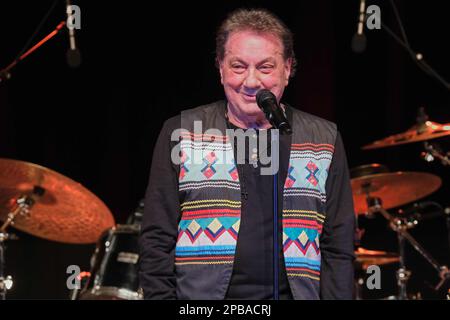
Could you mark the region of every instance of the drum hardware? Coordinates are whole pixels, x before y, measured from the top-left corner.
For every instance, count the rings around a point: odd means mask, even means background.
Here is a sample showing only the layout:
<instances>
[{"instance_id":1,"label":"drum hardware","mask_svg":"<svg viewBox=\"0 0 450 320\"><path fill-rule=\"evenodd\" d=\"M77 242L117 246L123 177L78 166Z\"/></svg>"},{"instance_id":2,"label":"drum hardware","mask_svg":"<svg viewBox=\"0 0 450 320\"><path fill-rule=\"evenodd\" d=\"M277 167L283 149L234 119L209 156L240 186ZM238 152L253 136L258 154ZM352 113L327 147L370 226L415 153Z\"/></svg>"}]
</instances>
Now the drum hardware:
<instances>
[{"instance_id":1,"label":"drum hardware","mask_svg":"<svg viewBox=\"0 0 450 320\"><path fill-rule=\"evenodd\" d=\"M368 196L367 201L368 210L372 212L379 212L389 223L390 228L397 233L398 244L399 248L399 268L396 274L397 278L397 283L399 291L398 294L398 299L403 300L408 299L406 288L407 288L407 283L412 272L406 268L405 261L405 244L407 240L415 250L426 259L437 272L440 279L440 282L436 285L435 290L439 290L442 285L450 278L450 273L448 267L440 264L415 240L407 230L417 226L417 219L415 223L410 223L404 218L394 217L383 208L381 199L372 200Z\"/></svg>"},{"instance_id":2,"label":"drum hardware","mask_svg":"<svg viewBox=\"0 0 450 320\"><path fill-rule=\"evenodd\" d=\"M76 300L78 299L81 288L83 288L91 276L90 272L82 271L78 276L77 278L80 283L80 286L72 290L70 294L70 300Z\"/></svg>"},{"instance_id":3,"label":"drum hardware","mask_svg":"<svg viewBox=\"0 0 450 320\"><path fill-rule=\"evenodd\" d=\"M421 153L423 159L428 162L432 162L435 158L440 159L443 166L450 165L450 152L445 153L437 143L429 143L428 141L424 141L423 145L425 151ZM420 107L418 111L417 124L418 122L418 134L422 134L427 132L428 127L427 122L429 118L425 111L424 107ZM450 131L450 125L447 124L440 127L431 125L431 128L435 134L440 133L445 133Z\"/></svg>"},{"instance_id":4,"label":"drum hardware","mask_svg":"<svg viewBox=\"0 0 450 320\"><path fill-rule=\"evenodd\" d=\"M398 209L397 216L403 217L407 225L412 227L416 226L419 222L436 218L440 217L444 217L444 208L439 204L433 201L423 201L425 202L414 203L412 207L404 209Z\"/></svg>"},{"instance_id":5,"label":"drum hardware","mask_svg":"<svg viewBox=\"0 0 450 320\"><path fill-rule=\"evenodd\" d=\"M44 188L38 186L34 186L32 194L27 195L23 195L19 197L16 201L16 208L7 214L7 218L0 228L0 300L5 300L6 298L7 291L11 289L13 284L13 279L9 275L5 277L4 273L6 264L5 257L5 241L9 239L15 237L11 237L7 232L7 228L11 225L14 225L15 218L19 215L28 218L30 217L30 210L35 203L40 199L45 192Z\"/></svg>"},{"instance_id":6,"label":"drum hardware","mask_svg":"<svg viewBox=\"0 0 450 320\"><path fill-rule=\"evenodd\" d=\"M397 298L402 300L409 299L406 291L408 282L411 276L411 271L407 269L405 262L405 245L407 241L423 257L428 261L437 272L440 279L439 283L434 287L435 291L439 290L450 277L450 273L447 266L439 264L411 235L408 230L417 226L420 221L442 216L443 208L439 204L430 201L414 204L412 208L398 211L397 215L392 215L385 210L405 205L426 196L437 190L441 185L441 179L435 175L417 172L389 172L388 168L379 164L371 164L358 167L350 170L353 195L356 214L364 214L369 218L379 213L388 221L390 229L397 233L398 248L399 252L397 256L386 257L384 252L373 251L374 258L371 262L370 255L362 256L365 249L355 252L357 258L356 262L360 264L360 269L364 270L364 265L377 264L382 264L390 262L399 262L399 267L396 273L398 292ZM434 212L423 214L423 210L434 208ZM358 287L363 281L360 276L355 283ZM361 297L361 288L357 287L357 297ZM450 214L447 221L450 224Z\"/></svg>"},{"instance_id":7,"label":"drum hardware","mask_svg":"<svg viewBox=\"0 0 450 320\"><path fill-rule=\"evenodd\" d=\"M450 152L444 152L440 146L436 143L433 144L428 142L424 142L424 147L425 151L421 153L421 157L426 161L428 162L432 162L436 159L440 160L441 162L444 166L449 165L450 165Z\"/></svg>"}]
</instances>

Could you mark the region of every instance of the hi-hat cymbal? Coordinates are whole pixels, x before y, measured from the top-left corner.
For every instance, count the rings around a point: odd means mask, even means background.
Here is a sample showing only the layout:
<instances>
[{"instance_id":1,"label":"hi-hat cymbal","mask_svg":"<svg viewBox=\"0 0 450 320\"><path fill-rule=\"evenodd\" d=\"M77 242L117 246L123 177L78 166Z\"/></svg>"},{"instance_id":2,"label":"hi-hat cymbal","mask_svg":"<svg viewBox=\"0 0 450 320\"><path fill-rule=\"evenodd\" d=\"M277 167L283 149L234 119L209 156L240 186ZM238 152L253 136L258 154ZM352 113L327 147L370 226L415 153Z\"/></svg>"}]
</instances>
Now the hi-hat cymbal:
<instances>
[{"instance_id":1,"label":"hi-hat cymbal","mask_svg":"<svg viewBox=\"0 0 450 320\"><path fill-rule=\"evenodd\" d=\"M355 251L356 259L356 263L361 265L362 269L367 269L368 266L373 265L379 265L377 266L393 263L399 262L399 255L395 253L391 253L383 251L368 250L360 247Z\"/></svg>"},{"instance_id":2,"label":"hi-hat cymbal","mask_svg":"<svg viewBox=\"0 0 450 320\"><path fill-rule=\"evenodd\" d=\"M382 199L382 205L384 209L390 209L410 203L426 196L437 190L441 185L441 179L437 176L432 174L419 172L385 172L361 176L351 179L355 212L362 215L368 211L367 200L367 192L372 197L376 197Z\"/></svg>"},{"instance_id":3,"label":"hi-hat cymbal","mask_svg":"<svg viewBox=\"0 0 450 320\"><path fill-rule=\"evenodd\" d=\"M405 132L393 135L366 145L361 148L364 150L368 150L394 146L411 143L430 140L437 138L446 136L450 136L450 123L445 124L441 124L434 122L430 121L426 121L423 126L415 125Z\"/></svg>"},{"instance_id":4,"label":"hi-hat cymbal","mask_svg":"<svg viewBox=\"0 0 450 320\"><path fill-rule=\"evenodd\" d=\"M6 159L0 159L0 220L5 221L8 213L12 211L16 205L16 200L19 196L32 194L35 185L42 188L46 191L41 198L32 206L28 217L19 215L14 219L14 227L18 229L36 236L50 240L66 243L95 243L104 230L114 226L114 219L109 209L100 199L80 184L54 171L38 165L21 161Z\"/></svg>"}]
</instances>

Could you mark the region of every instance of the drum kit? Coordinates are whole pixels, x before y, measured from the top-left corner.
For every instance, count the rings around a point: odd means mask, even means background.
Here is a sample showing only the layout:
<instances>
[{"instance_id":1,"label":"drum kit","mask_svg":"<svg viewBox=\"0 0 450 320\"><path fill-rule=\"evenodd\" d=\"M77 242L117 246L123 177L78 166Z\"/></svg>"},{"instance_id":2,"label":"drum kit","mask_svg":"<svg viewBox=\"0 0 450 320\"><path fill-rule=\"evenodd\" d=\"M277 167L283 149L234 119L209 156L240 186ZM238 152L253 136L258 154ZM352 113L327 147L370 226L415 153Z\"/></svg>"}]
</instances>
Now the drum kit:
<instances>
[{"instance_id":1,"label":"drum kit","mask_svg":"<svg viewBox=\"0 0 450 320\"><path fill-rule=\"evenodd\" d=\"M396 275L397 294L391 299L405 300L411 298L407 292L407 284L411 276L411 271L407 269L405 261L405 246L407 242L433 267L439 277L439 282L432 288L436 291L450 287L450 272L448 267L439 263L408 231L417 226L420 221L431 217L419 213L419 206L417 202L407 214L400 209L395 215L387 210L401 207L415 202L433 193L441 187L442 181L440 177L433 174L421 172L390 172L386 166L374 163L357 167L350 170L351 182L355 211L358 222L360 216L372 218L378 213L387 220L390 229L396 233L398 244L398 253L391 253L383 251L369 250L358 246L360 242L362 234L357 222L355 262L356 272L356 299L362 299L362 289L364 282L362 274L371 265L379 266L397 263L398 267ZM361 147L364 151L392 147L412 143L423 142L424 150L420 156L428 162L439 159L444 166L450 165L450 152L445 153L436 143L432 144L430 140L450 136L450 123L444 124L428 121L428 117L424 113L424 109L419 109L418 124L403 133L396 134ZM428 215L439 216L446 216L450 243L450 212L448 208L444 210L439 204L431 203L438 207L439 211Z\"/></svg>"},{"instance_id":2,"label":"drum kit","mask_svg":"<svg viewBox=\"0 0 450 320\"><path fill-rule=\"evenodd\" d=\"M0 228L0 299L4 299L13 282L11 276L5 276L5 242L15 237L6 230L11 226L35 236L54 241L73 244L97 243L95 251L92 256L90 272L82 272L77 279L82 284L71 292L71 299L142 299L143 295L138 282L138 240L143 209L143 201L124 225L116 225L112 213L102 201L82 185L54 171L38 165L16 160L0 159L0 219L3 223ZM419 214L398 215L391 214L387 210L400 207L414 202L431 194L440 188L442 182L440 177L429 173L419 172L390 172L386 166L379 164L370 164L351 169L351 184L356 215L370 217L380 213L388 222L391 229L396 233L398 241L398 254L358 247L355 253L356 258L355 262L358 275L373 265L380 266L396 263L400 266L396 273L398 292L394 299L408 299L407 284L411 274L405 263L405 243L410 243L415 250L429 262L439 275L438 289L449 284L450 274L448 267L440 264L412 237L408 230L416 226L423 217ZM431 144L430 140L450 136L450 124L443 125L429 121L423 116L424 121L405 132L391 136L364 146L364 150L384 148L423 141L425 150L422 156L427 162L438 158L444 166L449 164L450 153L445 153L435 144ZM360 276L356 282L356 298L361 300L361 291L364 281ZM450 226L450 215L447 221Z\"/></svg>"}]
</instances>

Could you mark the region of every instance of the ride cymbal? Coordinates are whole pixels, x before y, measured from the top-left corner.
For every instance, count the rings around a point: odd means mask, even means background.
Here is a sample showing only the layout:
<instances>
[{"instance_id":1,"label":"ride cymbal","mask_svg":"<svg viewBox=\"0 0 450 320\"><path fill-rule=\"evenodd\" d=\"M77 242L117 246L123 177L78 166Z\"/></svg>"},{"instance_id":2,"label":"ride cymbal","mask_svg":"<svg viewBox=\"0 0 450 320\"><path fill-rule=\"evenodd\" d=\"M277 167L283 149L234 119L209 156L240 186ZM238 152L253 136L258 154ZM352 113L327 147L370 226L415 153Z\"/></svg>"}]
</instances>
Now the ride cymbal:
<instances>
[{"instance_id":1,"label":"ride cymbal","mask_svg":"<svg viewBox=\"0 0 450 320\"><path fill-rule=\"evenodd\" d=\"M0 159L0 220L5 221L8 214L17 206L16 201L20 196L32 194L36 187L44 189L44 194L32 205L29 216L17 215L14 221L14 227L20 230L45 239L66 243L95 243L104 230L114 226L115 222L112 214L105 204L96 196L80 184L54 171L38 165L22 161L6 159Z\"/></svg>"}]
</instances>

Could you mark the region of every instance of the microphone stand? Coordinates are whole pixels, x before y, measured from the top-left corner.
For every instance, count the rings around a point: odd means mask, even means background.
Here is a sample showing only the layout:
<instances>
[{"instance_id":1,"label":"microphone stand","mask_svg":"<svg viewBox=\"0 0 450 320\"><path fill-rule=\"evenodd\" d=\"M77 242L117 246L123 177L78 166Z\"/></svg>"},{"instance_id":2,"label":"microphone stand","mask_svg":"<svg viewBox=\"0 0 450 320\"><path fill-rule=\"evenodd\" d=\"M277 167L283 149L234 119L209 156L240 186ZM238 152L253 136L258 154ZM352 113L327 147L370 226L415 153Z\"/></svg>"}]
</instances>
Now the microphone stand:
<instances>
[{"instance_id":1,"label":"microphone stand","mask_svg":"<svg viewBox=\"0 0 450 320\"><path fill-rule=\"evenodd\" d=\"M262 89L257 92L256 99L258 105L265 115L266 118L275 130L271 130L271 165L273 180L273 274L273 300L279 300L279 260L280 256L279 249L279 227L278 204L278 192L279 188L278 183L279 158L279 133L281 130L281 134L292 134L292 129L286 117L285 111L279 104L274 94L270 91L266 89ZM276 157L273 146L276 142L277 146L277 152ZM274 163L277 164L274 171Z\"/></svg>"},{"instance_id":2,"label":"microphone stand","mask_svg":"<svg viewBox=\"0 0 450 320\"><path fill-rule=\"evenodd\" d=\"M276 172L272 172L273 176L273 300L279 300L279 242L279 233L278 235L279 228L278 205L278 172L279 166L277 166ZM273 148L273 143L279 143L279 133L277 129L271 131L271 151L272 165L276 160L274 152L275 148ZM277 148L278 153L280 148Z\"/></svg>"},{"instance_id":3,"label":"microphone stand","mask_svg":"<svg viewBox=\"0 0 450 320\"><path fill-rule=\"evenodd\" d=\"M435 70L426 62L422 53L416 52L411 48L406 38L406 34L405 33L399 16L394 3L391 1L393 7L404 38L405 38L405 42L401 39L384 23L382 19L380 19L382 29L386 31L395 41L407 51L413 60L419 67L423 71L430 76L434 78L439 82L450 92L450 84ZM366 15L366 20L374 13Z\"/></svg>"},{"instance_id":4,"label":"microphone stand","mask_svg":"<svg viewBox=\"0 0 450 320\"><path fill-rule=\"evenodd\" d=\"M278 204L279 197L278 193L279 189L279 173L278 175L279 167L280 151L279 147L280 141L280 130L282 134L291 134L292 132L290 127L284 126L278 129L274 124L275 130L271 130L271 157L272 161L271 165L273 170L274 163L278 163L277 164L272 172L273 180L273 300L279 300L279 287L280 253L280 238L279 231L280 227L279 222L279 202ZM278 148L273 148L274 144L278 144ZM275 156L275 149L278 154Z\"/></svg>"},{"instance_id":5,"label":"microphone stand","mask_svg":"<svg viewBox=\"0 0 450 320\"><path fill-rule=\"evenodd\" d=\"M5 81L10 79L11 78L11 74L10 72L16 65L27 57L36 50L60 32L62 28L66 25L66 21L61 21L53 31L51 32L41 40L38 42L31 48L21 55L7 66L4 69L0 70L0 83L5 82Z\"/></svg>"}]
</instances>

